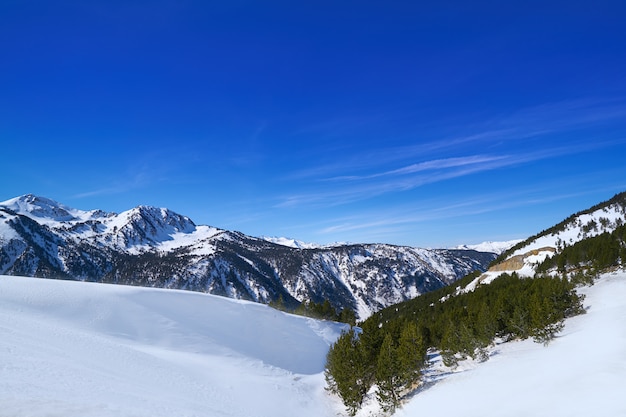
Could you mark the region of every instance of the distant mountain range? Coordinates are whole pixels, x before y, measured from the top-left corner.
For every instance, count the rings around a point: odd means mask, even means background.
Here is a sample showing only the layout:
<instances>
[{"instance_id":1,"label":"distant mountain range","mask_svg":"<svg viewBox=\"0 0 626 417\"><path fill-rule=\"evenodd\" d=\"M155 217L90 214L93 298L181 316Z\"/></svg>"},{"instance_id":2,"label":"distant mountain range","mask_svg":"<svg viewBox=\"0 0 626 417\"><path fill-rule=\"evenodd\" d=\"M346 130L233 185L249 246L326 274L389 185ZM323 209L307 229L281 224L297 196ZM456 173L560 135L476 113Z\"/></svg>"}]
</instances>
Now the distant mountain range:
<instances>
[{"instance_id":1,"label":"distant mountain range","mask_svg":"<svg viewBox=\"0 0 626 417\"><path fill-rule=\"evenodd\" d=\"M322 247L282 238L258 238L209 226L197 225L187 217L163 208L140 206L118 214L97 210L85 211L71 208L49 199L29 194L0 203L0 274L66 279L191 290L266 303L281 300L288 306L295 306L304 301L321 302L328 299L336 309L353 308L361 320L382 308L414 297L449 284L475 270L485 270L497 254L469 249L424 249L384 244L341 244Z\"/></svg>"},{"instance_id":2,"label":"distant mountain range","mask_svg":"<svg viewBox=\"0 0 626 417\"><path fill-rule=\"evenodd\" d=\"M454 248L456 249L464 249L475 250L481 252L490 252L500 254L523 241L521 238L516 240L504 241L492 241L484 242L479 244L467 245L460 245Z\"/></svg>"}]
</instances>

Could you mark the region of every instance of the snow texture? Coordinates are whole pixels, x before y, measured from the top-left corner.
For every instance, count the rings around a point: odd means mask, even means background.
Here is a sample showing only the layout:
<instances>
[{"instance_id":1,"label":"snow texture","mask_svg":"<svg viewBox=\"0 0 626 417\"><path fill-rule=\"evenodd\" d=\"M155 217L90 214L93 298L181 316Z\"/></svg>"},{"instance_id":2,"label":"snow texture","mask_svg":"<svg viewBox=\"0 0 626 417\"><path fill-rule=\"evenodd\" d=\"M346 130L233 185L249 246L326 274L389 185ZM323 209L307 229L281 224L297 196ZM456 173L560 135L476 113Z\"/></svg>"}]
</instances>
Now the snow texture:
<instances>
[{"instance_id":1,"label":"snow texture","mask_svg":"<svg viewBox=\"0 0 626 417\"><path fill-rule=\"evenodd\" d=\"M264 236L260 238L269 242L283 246L300 249L317 249L327 247L336 246L334 245L320 245L320 244L304 242L296 239L285 237L270 237Z\"/></svg>"},{"instance_id":2,"label":"snow texture","mask_svg":"<svg viewBox=\"0 0 626 417\"><path fill-rule=\"evenodd\" d=\"M0 400L2 416L174 416L315 416L334 415L340 404L325 392L323 373L326 351L345 326L286 314L258 304L191 292L138 288L102 284L0 276Z\"/></svg>"},{"instance_id":3,"label":"snow texture","mask_svg":"<svg viewBox=\"0 0 626 417\"><path fill-rule=\"evenodd\" d=\"M0 276L0 403L2 416L55 416L78 415L85 417L158 416L305 416L326 417L347 415L338 399L324 391L323 366L327 350L344 326L285 314L261 305L197 293L66 281ZM626 272L604 275L593 287L584 289L588 313L568 320L563 332L547 348L529 340L498 345L487 363L468 363L442 374L436 364L429 372L428 382L394 417L433 415L456 415L468 417L541 417L626 416L626 403L622 400L626 382L626 329ZM356 417L377 416L380 410L371 401Z\"/></svg>"}]
</instances>

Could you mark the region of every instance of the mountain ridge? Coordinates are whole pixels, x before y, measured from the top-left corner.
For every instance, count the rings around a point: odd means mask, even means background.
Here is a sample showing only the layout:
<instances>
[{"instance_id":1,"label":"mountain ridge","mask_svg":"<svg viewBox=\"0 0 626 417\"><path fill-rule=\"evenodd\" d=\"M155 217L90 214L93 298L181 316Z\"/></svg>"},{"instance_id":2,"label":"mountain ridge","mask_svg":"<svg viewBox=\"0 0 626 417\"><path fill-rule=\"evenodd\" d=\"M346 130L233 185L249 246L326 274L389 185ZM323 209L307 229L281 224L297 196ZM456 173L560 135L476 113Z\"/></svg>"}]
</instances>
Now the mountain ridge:
<instances>
[{"instance_id":1,"label":"mountain ridge","mask_svg":"<svg viewBox=\"0 0 626 417\"><path fill-rule=\"evenodd\" d=\"M85 211L72 208L43 197L29 194L0 203L0 273L9 274L193 290L264 303L282 301L293 308L303 301L321 302L327 299L337 311L349 307L362 319L379 309L446 285L477 269L484 271L496 254L456 249L424 249L384 244L351 244L323 247L291 247L234 231L196 224L189 218L164 208L139 206L118 214L95 210Z\"/></svg>"},{"instance_id":2,"label":"mountain ridge","mask_svg":"<svg viewBox=\"0 0 626 417\"><path fill-rule=\"evenodd\" d=\"M626 223L626 192L621 192L609 199L577 212L551 227L536 234L516 244L500 254L493 262L489 269L495 274L503 271L516 272L525 276L533 276L537 266L547 258L559 253L565 248L589 238L605 233L610 233ZM516 267L507 267L507 263Z\"/></svg>"}]
</instances>

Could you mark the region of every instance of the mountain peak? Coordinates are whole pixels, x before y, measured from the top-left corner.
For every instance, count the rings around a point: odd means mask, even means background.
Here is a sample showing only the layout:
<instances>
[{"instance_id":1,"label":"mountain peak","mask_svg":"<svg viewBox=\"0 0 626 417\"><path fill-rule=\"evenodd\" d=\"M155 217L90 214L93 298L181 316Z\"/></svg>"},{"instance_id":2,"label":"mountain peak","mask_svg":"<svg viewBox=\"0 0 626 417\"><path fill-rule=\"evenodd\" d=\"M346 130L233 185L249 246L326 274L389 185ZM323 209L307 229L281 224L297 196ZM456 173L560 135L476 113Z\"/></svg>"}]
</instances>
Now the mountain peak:
<instances>
[{"instance_id":1,"label":"mountain peak","mask_svg":"<svg viewBox=\"0 0 626 417\"><path fill-rule=\"evenodd\" d=\"M460 255L447 251L430 251L387 245L356 245L325 247L318 250L304 251L285 246L279 247L238 232L225 231L205 226L196 226L191 219L167 209L141 205L118 214L72 209L52 200L32 195L25 195L0 204L6 214L0 222L0 274L18 274L32 276L59 276L76 279L195 290L263 302L275 301L282 298L290 307L307 300L315 302L326 299L335 307L356 309L359 317L364 318L380 308L440 287L457 279L475 269L483 270L495 256L479 254ZM287 239L277 239L284 244L305 247L302 243Z\"/></svg>"},{"instance_id":2,"label":"mountain peak","mask_svg":"<svg viewBox=\"0 0 626 417\"><path fill-rule=\"evenodd\" d=\"M28 193L5 201L0 203L1 206L22 205L26 204L37 205L61 206L63 205L51 199L44 197L38 196L32 193Z\"/></svg>"},{"instance_id":3,"label":"mountain peak","mask_svg":"<svg viewBox=\"0 0 626 417\"><path fill-rule=\"evenodd\" d=\"M128 219L130 223L147 230L149 234L153 237L164 233L169 236L173 233L181 232L182 233L190 233L196 230L196 225L191 219L165 208L159 208L151 206L140 205L122 214Z\"/></svg>"},{"instance_id":4,"label":"mountain peak","mask_svg":"<svg viewBox=\"0 0 626 417\"><path fill-rule=\"evenodd\" d=\"M30 215L41 218L48 218L57 221L68 221L77 218L71 213L77 211L51 199L31 194L26 194L0 203L0 206L5 207L19 214Z\"/></svg>"}]
</instances>

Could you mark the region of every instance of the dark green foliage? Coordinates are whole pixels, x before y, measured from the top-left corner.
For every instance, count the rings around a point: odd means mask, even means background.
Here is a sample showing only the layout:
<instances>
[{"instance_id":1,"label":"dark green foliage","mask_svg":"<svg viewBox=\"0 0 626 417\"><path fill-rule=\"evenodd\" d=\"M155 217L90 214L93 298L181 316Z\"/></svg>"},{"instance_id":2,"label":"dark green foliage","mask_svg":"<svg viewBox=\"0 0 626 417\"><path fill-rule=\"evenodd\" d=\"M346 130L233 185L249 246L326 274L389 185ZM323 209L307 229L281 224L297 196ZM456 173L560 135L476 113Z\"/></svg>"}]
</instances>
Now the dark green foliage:
<instances>
[{"instance_id":1,"label":"dark green foliage","mask_svg":"<svg viewBox=\"0 0 626 417\"><path fill-rule=\"evenodd\" d=\"M404 326L399 338L396 353L399 361L400 369L399 373L401 385L404 390L409 390L418 384L421 376L421 370L424 366L426 362L426 358L427 348L420 330L415 322L407 322Z\"/></svg>"},{"instance_id":2,"label":"dark green foliage","mask_svg":"<svg viewBox=\"0 0 626 417\"><path fill-rule=\"evenodd\" d=\"M487 356L485 349L489 343L483 341L477 334L476 330L470 326L465 322L456 323L450 322L443 334L440 346L443 361L446 366L456 366L457 360L469 357L474 359L478 358L482 360L486 360Z\"/></svg>"},{"instance_id":3,"label":"dark green foliage","mask_svg":"<svg viewBox=\"0 0 626 417\"><path fill-rule=\"evenodd\" d=\"M579 217L585 214L589 214L601 209L614 205L620 206L622 211L626 210L626 192L622 192L617 194L609 200L600 203L580 212L573 214L558 224L535 235L530 237L524 241L517 244L501 254L494 260L492 261L491 265L495 265L506 259L517 250L523 248L533 241L540 237L557 233L564 230L567 226L573 222ZM621 227L622 219L617 219L617 225ZM593 224L585 226L591 230ZM601 225L603 223L601 218Z\"/></svg>"},{"instance_id":4,"label":"dark green foliage","mask_svg":"<svg viewBox=\"0 0 626 417\"><path fill-rule=\"evenodd\" d=\"M424 365L426 356L426 347L416 323L411 322L405 324L400 334L399 338L395 339L391 333L386 333L378 354L377 366L375 376L375 381L378 387L377 396L380 403L385 411L393 411L400 404L400 400L403 393L415 387L420 379L421 369Z\"/></svg>"},{"instance_id":5,"label":"dark green foliage","mask_svg":"<svg viewBox=\"0 0 626 417\"><path fill-rule=\"evenodd\" d=\"M533 338L536 342L547 344L563 327L565 318L583 313L582 297L576 293L575 287L582 284L592 284L595 275L609 268L622 265L626 257L626 226L620 218L615 221L615 230L589 238L588 234L601 232L611 226L609 219L601 218L582 224L578 217L614 205L626 214L626 192L617 195L610 200L573 215L562 222L518 244L492 262L497 264L539 237L562 231L575 222L580 227L582 240L570 246L565 242L557 241L558 253L538 266L536 277L522 279L515 274L503 274L488 285L479 285L472 291L463 291L480 273L471 274L449 286L422 295L412 300L383 309L361 324L362 332L358 340L361 359L368 365L357 367L363 376L360 380L378 384L378 399L386 410L392 410L399 404L403 394L418 383L427 348L439 350L445 363L453 367L458 360L470 357L481 360L486 359L486 347L497 338L504 340ZM544 274L558 270L562 278ZM329 368L327 376L332 380L333 374ZM360 386L361 393L370 389Z\"/></svg>"},{"instance_id":6,"label":"dark green foliage","mask_svg":"<svg viewBox=\"0 0 626 417\"><path fill-rule=\"evenodd\" d=\"M345 308L340 311L338 318L338 321L342 322L347 323L353 326L357 323L356 317L356 313L352 309L348 308Z\"/></svg>"},{"instance_id":7,"label":"dark green foliage","mask_svg":"<svg viewBox=\"0 0 626 417\"><path fill-rule=\"evenodd\" d=\"M339 311L335 310L327 299L320 303L311 302L309 301L301 303L299 307L294 310L293 313L323 320L330 320L344 322L352 325L356 325L356 314L349 308L345 308Z\"/></svg>"},{"instance_id":8,"label":"dark green foliage","mask_svg":"<svg viewBox=\"0 0 626 417\"><path fill-rule=\"evenodd\" d=\"M399 405L400 397L400 392L403 386L401 377L402 371L396 344L391 334L387 333L384 339L379 352L375 376L375 379L378 385L378 389L377 396L384 410L388 411L392 411Z\"/></svg>"},{"instance_id":9,"label":"dark green foliage","mask_svg":"<svg viewBox=\"0 0 626 417\"><path fill-rule=\"evenodd\" d=\"M283 311L308 317L310 317L322 320L329 320L347 323L353 326L356 324L356 314L351 308L344 308L338 312L327 299L321 303L317 303L309 301L302 302L295 308L289 308L283 300L282 294L278 299L269 303L270 307Z\"/></svg>"},{"instance_id":10,"label":"dark green foliage","mask_svg":"<svg viewBox=\"0 0 626 417\"><path fill-rule=\"evenodd\" d=\"M371 367L365 359L362 343L356 336L353 328L348 332L344 332L328 352L325 375L329 390L334 393L339 394L351 415L354 415L358 411L367 392L372 383L371 378Z\"/></svg>"},{"instance_id":11,"label":"dark green foliage","mask_svg":"<svg viewBox=\"0 0 626 417\"><path fill-rule=\"evenodd\" d=\"M516 275L503 274L488 285L480 285L470 292L457 291L472 281L476 275L463 280L462 286L443 288L378 312L362 323L362 333L356 341L350 335L350 368L356 370L360 384L347 391L348 401L338 386L335 371L341 369L337 363L343 355L336 351L344 349L345 340L338 341L330 350L327 378L334 383L332 390L341 396L349 409L362 401L362 397L374 382L378 387L378 398L385 409L392 410L397 407L403 395L419 383L420 372L425 363L426 349L431 348L439 350L446 364L453 367L458 360L469 357L480 360L487 359L486 347L497 337L507 340L532 338L541 343L548 343L562 327L565 318L582 312L582 297L575 292L575 284L566 279L541 276L533 278L521 278ZM355 358L361 358L362 364L354 364ZM363 387L363 382L370 383Z\"/></svg>"},{"instance_id":12,"label":"dark green foliage","mask_svg":"<svg viewBox=\"0 0 626 417\"><path fill-rule=\"evenodd\" d=\"M547 259L537 267L537 272L545 272L554 269L561 273L566 273L570 272L583 274L602 270L619 265L622 263L626 255L626 226L623 225L618 227L611 233L606 232L599 235L582 240L570 246L566 246L557 254ZM578 276L577 279L585 280L585 276Z\"/></svg>"},{"instance_id":13,"label":"dark green foliage","mask_svg":"<svg viewBox=\"0 0 626 417\"><path fill-rule=\"evenodd\" d=\"M304 309L310 316L323 319L334 319L338 318L338 314L334 308L333 308L328 300L325 300L321 303L307 302L300 304Z\"/></svg>"}]
</instances>

